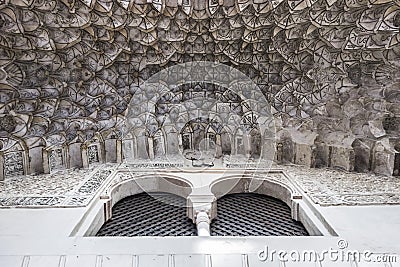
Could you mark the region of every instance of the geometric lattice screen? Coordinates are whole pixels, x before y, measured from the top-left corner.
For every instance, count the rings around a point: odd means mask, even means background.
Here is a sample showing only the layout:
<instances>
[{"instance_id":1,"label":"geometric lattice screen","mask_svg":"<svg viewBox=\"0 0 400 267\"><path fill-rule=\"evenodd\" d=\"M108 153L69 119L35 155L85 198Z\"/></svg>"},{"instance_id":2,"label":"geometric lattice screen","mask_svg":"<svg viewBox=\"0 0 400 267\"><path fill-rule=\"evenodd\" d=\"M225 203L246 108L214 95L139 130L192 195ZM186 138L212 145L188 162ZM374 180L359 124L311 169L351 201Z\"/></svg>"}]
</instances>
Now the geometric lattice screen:
<instances>
[{"instance_id":1,"label":"geometric lattice screen","mask_svg":"<svg viewBox=\"0 0 400 267\"><path fill-rule=\"evenodd\" d=\"M134 195L120 200L113 208L112 218L104 224L97 234L97 236L125 236L129 237L138 236L196 236L197 232L195 224L186 216L186 199L172 194L164 193L160 193L149 195L145 193Z\"/></svg>"},{"instance_id":2,"label":"geometric lattice screen","mask_svg":"<svg viewBox=\"0 0 400 267\"><path fill-rule=\"evenodd\" d=\"M242 193L244 194L235 194L227 195L219 199L217 203L217 217L211 224L211 235L214 236L308 236L309 234L301 223L296 221L291 218L291 210L285 203L277 199L267 196L255 194Z\"/></svg>"}]
</instances>

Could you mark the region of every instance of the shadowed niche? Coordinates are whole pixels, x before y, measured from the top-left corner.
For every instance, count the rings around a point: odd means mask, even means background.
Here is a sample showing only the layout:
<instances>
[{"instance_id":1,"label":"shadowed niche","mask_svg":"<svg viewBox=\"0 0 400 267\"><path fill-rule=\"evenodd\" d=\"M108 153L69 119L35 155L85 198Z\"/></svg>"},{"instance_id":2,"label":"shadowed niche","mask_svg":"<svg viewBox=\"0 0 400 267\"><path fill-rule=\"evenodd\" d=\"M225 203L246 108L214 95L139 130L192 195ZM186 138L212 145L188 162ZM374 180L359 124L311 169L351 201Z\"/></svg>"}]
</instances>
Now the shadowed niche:
<instances>
[{"instance_id":1,"label":"shadowed niche","mask_svg":"<svg viewBox=\"0 0 400 267\"><path fill-rule=\"evenodd\" d=\"M308 232L301 223L296 221L291 218L291 209L283 202L275 198L258 194L244 193L226 195L217 201L218 210L216 219L211 224L211 235L214 236L309 236Z\"/></svg>"},{"instance_id":2,"label":"shadowed niche","mask_svg":"<svg viewBox=\"0 0 400 267\"><path fill-rule=\"evenodd\" d=\"M111 219L105 223L96 235L99 236L125 236L129 237L138 236L193 236L197 235L196 227L190 219L186 215L186 199L179 196L167 193L153 193L150 195L144 193L139 194L127 197L118 202L113 208L113 214Z\"/></svg>"}]
</instances>

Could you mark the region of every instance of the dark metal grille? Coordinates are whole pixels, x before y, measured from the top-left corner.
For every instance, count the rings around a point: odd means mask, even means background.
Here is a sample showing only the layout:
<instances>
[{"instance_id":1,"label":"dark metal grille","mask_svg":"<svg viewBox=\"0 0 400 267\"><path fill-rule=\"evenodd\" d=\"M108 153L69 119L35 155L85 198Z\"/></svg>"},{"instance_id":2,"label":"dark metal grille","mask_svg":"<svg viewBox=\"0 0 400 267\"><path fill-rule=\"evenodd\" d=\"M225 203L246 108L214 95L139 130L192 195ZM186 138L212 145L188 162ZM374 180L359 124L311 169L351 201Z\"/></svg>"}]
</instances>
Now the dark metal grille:
<instances>
[{"instance_id":1,"label":"dark metal grille","mask_svg":"<svg viewBox=\"0 0 400 267\"><path fill-rule=\"evenodd\" d=\"M186 216L186 199L175 195L164 193L160 193L149 195L145 193L141 193L121 200L113 208L113 214L111 220L104 224L97 234L97 236L126 236L130 237L135 236L193 236L197 235L196 225Z\"/></svg>"},{"instance_id":2,"label":"dark metal grille","mask_svg":"<svg viewBox=\"0 0 400 267\"><path fill-rule=\"evenodd\" d=\"M211 224L211 235L216 236L308 236L309 234L301 223L296 221L291 218L291 209L283 202L274 198L262 195L261 194L236 194L226 195L217 201L217 217Z\"/></svg>"}]
</instances>

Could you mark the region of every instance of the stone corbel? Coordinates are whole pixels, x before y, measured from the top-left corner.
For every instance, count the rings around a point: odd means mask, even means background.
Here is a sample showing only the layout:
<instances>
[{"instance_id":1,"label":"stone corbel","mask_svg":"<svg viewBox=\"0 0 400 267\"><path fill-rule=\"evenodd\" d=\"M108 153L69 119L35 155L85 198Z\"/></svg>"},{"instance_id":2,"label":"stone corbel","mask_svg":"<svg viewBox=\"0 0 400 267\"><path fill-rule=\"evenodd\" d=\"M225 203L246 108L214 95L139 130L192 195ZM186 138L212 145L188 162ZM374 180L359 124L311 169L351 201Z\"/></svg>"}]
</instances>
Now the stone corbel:
<instances>
[{"instance_id":1,"label":"stone corbel","mask_svg":"<svg viewBox=\"0 0 400 267\"><path fill-rule=\"evenodd\" d=\"M188 217L192 219L192 221L196 224L199 236L210 236L210 224L212 219L216 217L216 199L214 195L192 195L188 197L187 203L188 209L187 208Z\"/></svg>"}]
</instances>

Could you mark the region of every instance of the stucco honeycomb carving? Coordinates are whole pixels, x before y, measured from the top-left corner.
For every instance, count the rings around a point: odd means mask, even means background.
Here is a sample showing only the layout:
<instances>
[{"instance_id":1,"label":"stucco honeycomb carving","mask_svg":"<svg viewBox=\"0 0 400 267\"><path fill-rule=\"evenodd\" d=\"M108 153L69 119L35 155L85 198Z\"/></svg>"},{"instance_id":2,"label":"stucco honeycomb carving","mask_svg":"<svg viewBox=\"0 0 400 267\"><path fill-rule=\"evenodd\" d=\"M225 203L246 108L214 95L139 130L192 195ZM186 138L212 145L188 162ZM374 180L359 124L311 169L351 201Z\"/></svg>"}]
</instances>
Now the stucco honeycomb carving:
<instances>
[{"instance_id":1,"label":"stucco honeycomb carving","mask_svg":"<svg viewBox=\"0 0 400 267\"><path fill-rule=\"evenodd\" d=\"M6 115L0 119L1 152L22 141L27 148L61 146L89 142L99 133L105 140L119 129L128 104L137 87L153 74L167 66L183 62L198 60L216 61L230 65L244 72L258 84L274 109L275 117L281 121L280 136L287 130L294 142L313 145L313 141L305 141L298 135L308 135L298 128L307 123L312 137L315 132L321 143L350 148L355 139L385 139L387 134L382 124L385 116L400 116L400 35L399 30L400 6L398 1L315 0L311 1L269 0L75 0L2 0L0 4L0 113ZM384 140L385 151L392 154L393 148ZM393 136L400 137L397 130Z\"/></svg>"}]
</instances>

